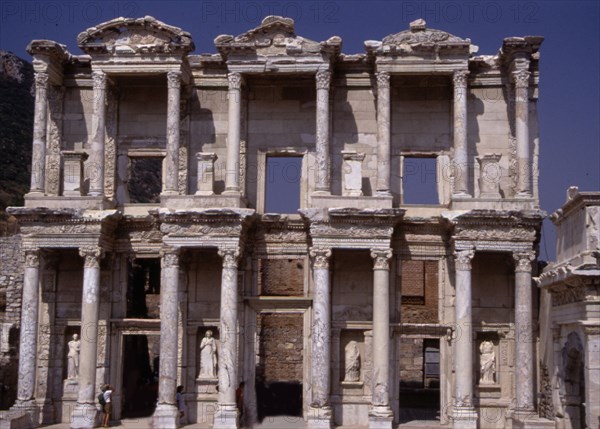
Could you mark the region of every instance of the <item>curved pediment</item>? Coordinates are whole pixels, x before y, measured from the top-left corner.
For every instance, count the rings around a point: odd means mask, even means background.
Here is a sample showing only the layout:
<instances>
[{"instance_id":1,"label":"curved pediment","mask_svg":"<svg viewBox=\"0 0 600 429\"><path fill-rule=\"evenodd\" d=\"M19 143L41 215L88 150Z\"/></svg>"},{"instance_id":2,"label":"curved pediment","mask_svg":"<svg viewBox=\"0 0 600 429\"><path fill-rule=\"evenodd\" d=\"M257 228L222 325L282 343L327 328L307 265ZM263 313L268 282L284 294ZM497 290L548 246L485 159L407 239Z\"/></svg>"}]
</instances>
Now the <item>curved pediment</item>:
<instances>
[{"instance_id":1,"label":"curved pediment","mask_svg":"<svg viewBox=\"0 0 600 429\"><path fill-rule=\"evenodd\" d=\"M78 35L77 41L80 48L85 52L90 54L99 53L107 53L117 55L128 55L154 53L183 54L193 51L195 47L190 34L177 27L168 25L150 16L140 18L117 18L90 28Z\"/></svg>"},{"instance_id":2,"label":"curved pediment","mask_svg":"<svg viewBox=\"0 0 600 429\"><path fill-rule=\"evenodd\" d=\"M311 55L322 53L339 53L341 46L341 38L335 36L324 42L318 42L298 36L295 32L294 19L277 16L269 16L262 20L261 25L237 36L227 35L221 35L214 39L214 44L225 59L232 52L267 56L290 55Z\"/></svg>"},{"instance_id":3,"label":"curved pediment","mask_svg":"<svg viewBox=\"0 0 600 429\"><path fill-rule=\"evenodd\" d=\"M375 41L369 41L365 42L366 47L368 52L377 55L412 53L431 51L451 50L468 55L471 42L469 39L464 39L441 30L426 28L426 22L422 19L418 19L410 23L410 28L395 34L387 35L381 42Z\"/></svg>"}]
</instances>

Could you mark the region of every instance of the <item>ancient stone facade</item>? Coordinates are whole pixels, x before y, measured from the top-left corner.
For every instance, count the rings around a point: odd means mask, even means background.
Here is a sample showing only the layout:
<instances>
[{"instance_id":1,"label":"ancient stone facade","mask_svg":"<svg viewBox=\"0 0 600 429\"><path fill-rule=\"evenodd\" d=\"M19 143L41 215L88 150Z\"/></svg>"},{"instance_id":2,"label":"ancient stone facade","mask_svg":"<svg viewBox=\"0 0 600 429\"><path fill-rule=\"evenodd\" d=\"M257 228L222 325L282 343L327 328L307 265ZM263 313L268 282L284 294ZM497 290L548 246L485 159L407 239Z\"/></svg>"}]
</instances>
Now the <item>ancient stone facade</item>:
<instances>
[{"instance_id":1,"label":"ancient stone facade","mask_svg":"<svg viewBox=\"0 0 600 429\"><path fill-rule=\"evenodd\" d=\"M434 425L461 427L546 427L538 416L536 367L537 309L532 282L543 214L539 208L537 182L538 132L537 128L538 52L542 37L506 37L498 55L479 55L470 40L428 28L422 19L380 41L365 41L365 54L343 55L340 36L317 42L297 35L293 20L270 15L258 27L237 36L222 35L214 39L218 55L194 55L191 34L150 17L112 20L83 31L76 40L86 55L71 55L63 44L37 39L29 45L36 74L36 101L31 188L24 207L10 209L20 224L24 264L18 394L10 416L33 423L70 422L72 428L91 428L97 416L96 394L105 382L114 386L113 419L151 415L154 428L177 428L176 385L183 385L187 422L207 423L216 428L234 428L277 413L300 416L311 427L327 428L338 425L386 428L419 415L413 395L426 394ZM266 213L267 163L278 156L301 159L298 210L294 213ZM423 158L434 161L436 202L412 206L406 197L411 162ZM78 380L67 379L67 343L77 333L81 338ZM481 384L480 349L495 357L493 372ZM216 378L205 365L216 362ZM289 409L277 408L285 396Z\"/></svg>"},{"instance_id":2,"label":"ancient stone facade","mask_svg":"<svg viewBox=\"0 0 600 429\"><path fill-rule=\"evenodd\" d=\"M542 369L542 403L540 409L546 417L556 421L558 426L568 428L597 427L600 422L600 301L600 192L579 192L576 186L568 189L566 203L550 217L557 227L557 261L547 266L537 280L541 290L540 327L540 365Z\"/></svg>"}]
</instances>

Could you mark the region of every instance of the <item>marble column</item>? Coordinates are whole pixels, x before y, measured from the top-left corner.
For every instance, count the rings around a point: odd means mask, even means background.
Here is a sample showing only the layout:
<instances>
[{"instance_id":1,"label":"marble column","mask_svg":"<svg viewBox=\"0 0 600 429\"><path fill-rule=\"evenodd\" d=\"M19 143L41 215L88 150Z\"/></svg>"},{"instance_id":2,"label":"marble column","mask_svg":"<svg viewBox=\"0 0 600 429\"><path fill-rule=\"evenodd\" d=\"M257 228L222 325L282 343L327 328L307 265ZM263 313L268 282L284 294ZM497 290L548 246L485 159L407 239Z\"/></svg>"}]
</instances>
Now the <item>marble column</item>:
<instances>
[{"instance_id":1,"label":"marble column","mask_svg":"<svg viewBox=\"0 0 600 429\"><path fill-rule=\"evenodd\" d=\"M532 198L531 179L532 167L530 158L529 137L528 114L529 104L528 97L528 93L530 72L521 69L512 73L515 85L515 126L516 146L517 168L517 198Z\"/></svg>"},{"instance_id":2,"label":"marble column","mask_svg":"<svg viewBox=\"0 0 600 429\"><path fill-rule=\"evenodd\" d=\"M162 194L171 195L179 195L179 156L180 134L180 125L181 71L169 71L167 74L168 93L167 116L167 136L166 149L167 151L165 161L165 189Z\"/></svg>"},{"instance_id":3,"label":"marble column","mask_svg":"<svg viewBox=\"0 0 600 429\"><path fill-rule=\"evenodd\" d=\"M79 369L77 403L71 415L71 428L93 428L96 418L96 381L98 325L100 290L100 262L104 254L103 248L97 246L81 247L78 252L84 260L83 287L81 313L81 332L80 365Z\"/></svg>"},{"instance_id":4,"label":"marble column","mask_svg":"<svg viewBox=\"0 0 600 429\"><path fill-rule=\"evenodd\" d=\"M454 155L453 170L454 180L453 196L461 198L469 198L471 195L468 188L469 184L469 173L470 171L468 159L467 120L467 79L469 72L465 70L454 71L453 77L454 95L454 102L453 133Z\"/></svg>"},{"instance_id":5,"label":"marble column","mask_svg":"<svg viewBox=\"0 0 600 429\"><path fill-rule=\"evenodd\" d=\"M331 75L330 70L321 70L316 73L316 86L317 90L316 111L316 175L315 192L323 194L330 194L331 190L330 185L330 150L329 139L330 129L329 106L329 98Z\"/></svg>"},{"instance_id":6,"label":"marble column","mask_svg":"<svg viewBox=\"0 0 600 429\"><path fill-rule=\"evenodd\" d=\"M391 160L390 156L391 152L391 109L390 86L390 74L387 72L377 72L377 122L378 134L377 157L377 174L376 193L379 195L390 195L390 177L391 171L390 166Z\"/></svg>"},{"instance_id":7,"label":"marble column","mask_svg":"<svg viewBox=\"0 0 600 429\"><path fill-rule=\"evenodd\" d=\"M46 152L46 135L48 115L48 74L43 72L36 72L34 76L35 82L35 97L34 120L31 177L31 186L30 193L43 195L45 191L45 174Z\"/></svg>"},{"instance_id":8,"label":"marble column","mask_svg":"<svg viewBox=\"0 0 600 429\"><path fill-rule=\"evenodd\" d=\"M475 428L477 423L477 414L473 405L473 350L472 327L472 305L471 262L474 255L474 250L462 250L455 253L455 324L454 369L454 376L455 400L452 418L454 428Z\"/></svg>"},{"instance_id":9,"label":"marble column","mask_svg":"<svg viewBox=\"0 0 600 429\"><path fill-rule=\"evenodd\" d=\"M227 148L226 169L225 192L235 194L240 193L240 139L241 117L241 88L243 79L240 73L235 72L228 74L228 81L229 85L228 96L228 129Z\"/></svg>"},{"instance_id":10,"label":"marble column","mask_svg":"<svg viewBox=\"0 0 600 429\"><path fill-rule=\"evenodd\" d=\"M160 344L159 379L158 404L152 418L152 427L158 429L174 429L178 427L179 414L176 402L178 343L178 307L180 248L169 248L162 249L161 257L160 320L161 318Z\"/></svg>"},{"instance_id":11,"label":"marble column","mask_svg":"<svg viewBox=\"0 0 600 429\"><path fill-rule=\"evenodd\" d=\"M310 249L312 263L314 290L312 330L311 388L312 396L308 413L308 427L331 428L332 414L330 404L330 364L331 308L329 263L331 255L331 249L314 247Z\"/></svg>"},{"instance_id":12,"label":"marble column","mask_svg":"<svg viewBox=\"0 0 600 429\"><path fill-rule=\"evenodd\" d=\"M516 411L529 412L534 410L534 369L532 311L532 278L531 273L532 269L531 262L535 260L535 254L532 250L523 252L515 252L513 256L516 262L515 273L515 383Z\"/></svg>"},{"instance_id":13,"label":"marble column","mask_svg":"<svg viewBox=\"0 0 600 429\"><path fill-rule=\"evenodd\" d=\"M215 415L213 429L234 429L238 427L236 400L236 390L238 386L237 364L238 359L238 263L240 255L238 249L220 249L219 254L222 258L222 263L220 321L220 339L221 345L218 363L218 380L219 384L218 401L218 409Z\"/></svg>"},{"instance_id":14,"label":"marble column","mask_svg":"<svg viewBox=\"0 0 600 429\"><path fill-rule=\"evenodd\" d=\"M104 173L105 133L106 111L106 95L107 77L105 73L101 71L95 71L92 73L93 85L93 108L91 138L91 153L88 165L88 174L90 182L89 191L89 196L104 196Z\"/></svg>"},{"instance_id":15,"label":"marble column","mask_svg":"<svg viewBox=\"0 0 600 429\"><path fill-rule=\"evenodd\" d=\"M36 372L38 330L39 287L40 277L40 249L29 249L25 252L24 284L23 284L19 350L17 400L13 409L18 409L29 413L32 422L37 426L39 419L39 411L34 399Z\"/></svg>"},{"instance_id":16,"label":"marble column","mask_svg":"<svg viewBox=\"0 0 600 429\"><path fill-rule=\"evenodd\" d=\"M371 408L369 412L369 428L392 428L393 414L390 404L389 368L390 350L390 325L389 318L390 314L389 297L389 262L392 255L392 249L374 249L370 252L374 262L373 305L373 376L372 399Z\"/></svg>"},{"instance_id":17,"label":"marble column","mask_svg":"<svg viewBox=\"0 0 600 429\"><path fill-rule=\"evenodd\" d=\"M600 353L597 352L600 350L600 326L596 317L596 321L589 321L593 324L582 326L585 336L584 348L585 352L585 368L584 372L585 384L585 395L586 411L585 415L587 428L593 428L600 420L600 403L597 398L600 398Z\"/></svg>"}]
</instances>

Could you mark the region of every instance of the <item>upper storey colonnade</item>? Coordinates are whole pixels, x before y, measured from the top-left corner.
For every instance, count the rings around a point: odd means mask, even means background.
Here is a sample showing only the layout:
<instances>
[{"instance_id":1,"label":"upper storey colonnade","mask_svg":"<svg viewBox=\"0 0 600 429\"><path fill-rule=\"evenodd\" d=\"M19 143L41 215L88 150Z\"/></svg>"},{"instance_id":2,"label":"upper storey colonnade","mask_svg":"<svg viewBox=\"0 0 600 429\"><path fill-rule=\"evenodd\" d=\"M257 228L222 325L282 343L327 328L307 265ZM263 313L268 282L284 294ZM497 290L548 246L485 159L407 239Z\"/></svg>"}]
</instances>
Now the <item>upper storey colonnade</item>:
<instances>
[{"instance_id":1,"label":"upper storey colonnade","mask_svg":"<svg viewBox=\"0 0 600 429\"><path fill-rule=\"evenodd\" d=\"M313 205L332 205L332 183L332 158L339 155L331 144L335 137L332 127L332 95L337 87L349 85L348 75L358 76L368 83L375 98L376 136L376 175L371 195L386 207L392 207L393 80L405 76L446 76L452 88L450 126L452 143L444 170L451 187L449 202L466 205L474 198L474 158L479 159L482 171L501 156L496 154L479 154L475 146L479 139L471 137L473 126L470 86L496 86L505 91L511 138L505 138L511 161L509 172L514 183L512 198L537 206L534 139L537 130L531 130L530 101L536 97L538 51L542 37L518 37L506 38L498 56L476 56L477 47L470 41L439 30L428 29L423 19L412 22L409 29L377 41L365 41L366 54L346 55L341 53L342 39L336 36L317 42L298 36L292 19L271 16L264 19L261 25L238 36L222 35L214 39L218 55L192 55L195 46L189 33L149 17L134 19L118 18L89 29L78 35L78 45L87 55L72 56L64 46L52 41L34 40L28 48L34 59L36 93L31 188L25 203L30 207L61 205L60 197L70 197L70 204L88 208L107 208L120 204L114 199L117 171L114 136L109 135L110 104L110 89L121 76L143 78L149 75L164 77L167 89L166 124L161 201L162 206L175 207L182 201L193 206L209 195L213 204L219 196L223 201L218 206L244 207L246 193L242 179L246 166L242 156L243 96L245 81L255 76L278 77L294 80L300 77L314 79L315 94L314 144L315 178L309 187ZM199 87L212 78L227 84L226 172L223 191L213 196L212 184L190 196L185 181L189 160L182 151L183 135L191 134L182 109L190 95L189 88ZM65 123L61 98L66 76L76 85L87 79L92 81L93 96L86 151L64 151L60 132ZM509 198L483 179L478 196L494 199ZM199 172L211 172L214 155L197 153ZM353 199L343 202L351 207Z\"/></svg>"}]
</instances>

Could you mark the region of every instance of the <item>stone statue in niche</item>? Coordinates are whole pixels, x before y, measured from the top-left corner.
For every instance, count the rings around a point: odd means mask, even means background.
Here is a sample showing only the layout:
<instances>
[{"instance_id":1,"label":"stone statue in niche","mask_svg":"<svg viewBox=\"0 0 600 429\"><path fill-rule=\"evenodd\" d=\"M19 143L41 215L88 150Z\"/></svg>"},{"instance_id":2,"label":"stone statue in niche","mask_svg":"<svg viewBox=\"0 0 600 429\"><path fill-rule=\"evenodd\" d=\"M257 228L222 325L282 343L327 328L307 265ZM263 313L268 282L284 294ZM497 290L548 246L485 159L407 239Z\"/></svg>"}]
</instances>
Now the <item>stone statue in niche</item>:
<instances>
[{"instance_id":1,"label":"stone statue in niche","mask_svg":"<svg viewBox=\"0 0 600 429\"><path fill-rule=\"evenodd\" d=\"M72 339L68 343L68 352L67 356L68 362L68 380L77 380L79 373L80 352L81 344L78 334L73 334Z\"/></svg>"},{"instance_id":2,"label":"stone statue in niche","mask_svg":"<svg viewBox=\"0 0 600 429\"><path fill-rule=\"evenodd\" d=\"M345 348L345 375L344 382L354 382L359 381L360 377L360 352L357 341L350 341Z\"/></svg>"},{"instance_id":3,"label":"stone statue in niche","mask_svg":"<svg viewBox=\"0 0 600 429\"><path fill-rule=\"evenodd\" d=\"M217 378L217 346L216 341L213 336L212 330L207 330L204 337L201 342L200 347L200 371L199 378Z\"/></svg>"},{"instance_id":4,"label":"stone statue in niche","mask_svg":"<svg viewBox=\"0 0 600 429\"><path fill-rule=\"evenodd\" d=\"M495 384L495 356L494 345L492 341L485 340L481 343L479 348L480 352L480 377L479 384Z\"/></svg>"}]
</instances>

